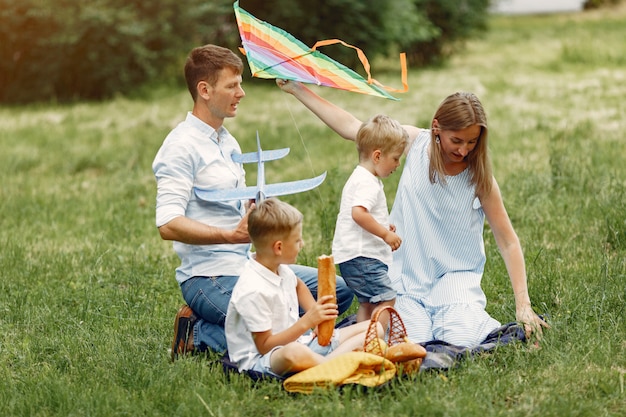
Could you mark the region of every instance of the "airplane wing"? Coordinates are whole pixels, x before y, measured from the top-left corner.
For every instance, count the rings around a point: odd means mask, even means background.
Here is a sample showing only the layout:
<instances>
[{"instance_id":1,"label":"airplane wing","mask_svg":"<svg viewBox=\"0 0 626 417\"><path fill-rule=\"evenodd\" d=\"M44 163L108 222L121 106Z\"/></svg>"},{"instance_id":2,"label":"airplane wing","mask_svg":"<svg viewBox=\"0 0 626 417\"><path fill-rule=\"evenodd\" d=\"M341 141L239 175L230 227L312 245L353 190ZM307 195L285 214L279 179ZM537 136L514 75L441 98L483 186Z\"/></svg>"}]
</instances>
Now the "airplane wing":
<instances>
[{"instance_id":1,"label":"airplane wing","mask_svg":"<svg viewBox=\"0 0 626 417\"><path fill-rule=\"evenodd\" d=\"M257 190L257 186L250 186L242 188L214 190L205 190L197 188L193 188L196 195L200 200L214 202L237 200L248 200L256 198Z\"/></svg>"},{"instance_id":2,"label":"airplane wing","mask_svg":"<svg viewBox=\"0 0 626 417\"><path fill-rule=\"evenodd\" d=\"M263 198L293 194L310 190L316 188L325 180L327 172L313 178L273 184L266 184L263 190ZM260 189L256 186L249 186L244 188L216 190L205 190L194 187L194 192L199 199L206 201L212 201L216 202L220 201L257 199Z\"/></svg>"},{"instance_id":3,"label":"airplane wing","mask_svg":"<svg viewBox=\"0 0 626 417\"><path fill-rule=\"evenodd\" d=\"M258 152L252 152L241 154L237 153L233 153L231 157L234 162L241 163L255 163L280 159L287 155L291 148L282 148L284 149L270 150L265 150L261 151L261 158L259 162L259 157Z\"/></svg>"},{"instance_id":4,"label":"airplane wing","mask_svg":"<svg viewBox=\"0 0 626 417\"><path fill-rule=\"evenodd\" d=\"M256 135L257 143L257 152L253 152L241 154L237 153L231 156L233 161L239 163L251 163L256 162L258 167L257 180L258 185L232 189L206 190L194 188L194 192L199 199L212 202L239 200L249 200L253 199L259 202L269 197L293 194L310 190L320 185L324 180L326 176L326 172L314 178L289 182L272 184L266 184L265 179L264 162L282 158L288 154L290 150L289 148L265 151L264 152L261 148L258 130Z\"/></svg>"},{"instance_id":5,"label":"airplane wing","mask_svg":"<svg viewBox=\"0 0 626 417\"><path fill-rule=\"evenodd\" d=\"M326 171L320 175L313 178L288 182L269 184L265 184L265 197L271 197L280 196L298 193L311 190L320 185L326 179Z\"/></svg>"}]
</instances>

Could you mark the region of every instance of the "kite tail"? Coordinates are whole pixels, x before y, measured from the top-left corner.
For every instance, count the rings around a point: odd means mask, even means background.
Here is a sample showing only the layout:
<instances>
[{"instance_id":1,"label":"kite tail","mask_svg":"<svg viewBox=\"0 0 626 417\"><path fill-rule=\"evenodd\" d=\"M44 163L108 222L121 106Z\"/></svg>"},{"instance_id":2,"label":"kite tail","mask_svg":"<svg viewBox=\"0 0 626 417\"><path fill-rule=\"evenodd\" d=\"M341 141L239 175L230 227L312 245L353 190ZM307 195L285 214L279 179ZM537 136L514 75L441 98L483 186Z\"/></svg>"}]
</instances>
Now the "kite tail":
<instances>
[{"instance_id":1,"label":"kite tail","mask_svg":"<svg viewBox=\"0 0 626 417\"><path fill-rule=\"evenodd\" d=\"M367 75L367 82L370 84L374 84L388 91L403 93L408 91L407 70L406 55L404 52L400 54L401 72L401 76L403 87L402 89L397 89L390 87L384 85L372 78L368 59L361 49L338 39L319 40L311 49L311 51L315 51L319 47L326 46L339 43L347 47L354 49L357 53L357 55L365 70Z\"/></svg>"}]
</instances>

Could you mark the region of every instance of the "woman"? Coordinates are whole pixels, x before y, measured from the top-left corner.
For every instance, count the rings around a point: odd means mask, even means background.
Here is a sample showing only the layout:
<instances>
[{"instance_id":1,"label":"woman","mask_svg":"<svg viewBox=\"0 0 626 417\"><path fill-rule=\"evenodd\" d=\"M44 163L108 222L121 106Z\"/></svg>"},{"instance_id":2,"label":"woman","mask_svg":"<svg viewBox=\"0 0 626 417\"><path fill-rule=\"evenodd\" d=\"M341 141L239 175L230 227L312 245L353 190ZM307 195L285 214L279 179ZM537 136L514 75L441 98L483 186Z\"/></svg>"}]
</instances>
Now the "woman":
<instances>
[{"instance_id":1,"label":"woman","mask_svg":"<svg viewBox=\"0 0 626 417\"><path fill-rule=\"evenodd\" d=\"M528 293L524 259L520 243L507 214L498 185L492 174L487 148L488 129L484 110L477 97L470 93L456 93L446 98L438 108L428 130L408 125L403 126L410 137L405 152L407 156L389 221L396 226L396 232L403 240L401 247L393 253L393 262L389 273L397 293L396 308L403 318L410 339L416 342L440 340L459 346L474 346L480 344L488 334L501 325L485 312L486 298L480 286L485 262L483 235L484 219L488 221L509 274L515 297L517 321L524 324L527 336L534 332L539 337L546 323L533 311ZM277 80L278 86L295 97L339 135L353 141L362 122L350 113L327 101L299 83Z\"/></svg>"}]
</instances>

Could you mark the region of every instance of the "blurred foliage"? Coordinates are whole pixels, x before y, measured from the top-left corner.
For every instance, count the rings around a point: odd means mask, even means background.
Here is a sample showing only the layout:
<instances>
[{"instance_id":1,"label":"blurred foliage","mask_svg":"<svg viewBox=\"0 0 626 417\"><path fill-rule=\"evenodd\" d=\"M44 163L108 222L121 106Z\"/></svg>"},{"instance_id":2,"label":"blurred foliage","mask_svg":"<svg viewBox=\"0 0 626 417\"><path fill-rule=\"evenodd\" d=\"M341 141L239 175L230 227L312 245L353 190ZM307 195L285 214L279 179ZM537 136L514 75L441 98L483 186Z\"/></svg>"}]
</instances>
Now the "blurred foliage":
<instances>
[{"instance_id":1,"label":"blurred foliage","mask_svg":"<svg viewBox=\"0 0 626 417\"><path fill-rule=\"evenodd\" d=\"M240 43L232 7L233 0L156 0L149 2L133 0L0 0L0 103L24 103L44 101L100 100L119 94L127 94L152 83L182 83L181 67L187 53L192 47L207 43L214 43L235 49ZM242 0L240 6L257 17L285 29L311 47L317 40L337 38L362 49L370 59L406 51L412 66L436 62L450 54L463 39L486 27L488 0L273 0ZM356 53L351 49L337 45L323 48L323 52L358 71L360 66Z\"/></svg>"},{"instance_id":2,"label":"blurred foliage","mask_svg":"<svg viewBox=\"0 0 626 417\"><path fill-rule=\"evenodd\" d=\"M624 0L586 0L583 5L583 8L586 10L591 9L595 9L605 7L609 7L614 6L621 3Z\"/></svg>"},{"instance_id":3,"label":"blurred foliage","mask_svg":"<svg viewBox=\"0 0 626 417\"><path fill-rule=\"evenodd\" d=\"M318 40L329 39L340 39L363 50L369 58L387 55L393 47L403 42L426 41L438 32L429 23L425 16L416 9L414 0L277 0L270 2L263 0L245 0L239 5L260 19L271 23L292 34L307 45L312 47ZM356 70L360 69L360 63L354 50L338 45L330 45L322 48L321 52Z\"/></svg>"},{"instance_id":4,"label":"blurred foliage","mask_svg":"<svg viewBox=\"0 0 626 417\"><path fill-rule=\"evenodd\" d=\"M424 13L431 36L416 40L407 38L400 42L401 49L406 51L410 63L415 66L421 66L440 62L446 59L463 46L463 41L487 29L488 14L491 0L413 0L414 8Z\"/></svg>"},{"instance_id":5,"label":"blurred foliage","mask_svg":"<svg viewBox=\"0 0 626 417\"><path fill-rule=\"evenodd\" d=\"M150 2L135 0L0 0L0 79L3 87L0 91L0 102L20 103L45 100L100 99L109 97L118 92L125 93L159 76L171 75L174 70L180 79L181 58L193 46L211 41L230 46L236 30L230 1L213 2L194 0L182 2L175 0L161 0Z\"/></svg>"}]
</instances>

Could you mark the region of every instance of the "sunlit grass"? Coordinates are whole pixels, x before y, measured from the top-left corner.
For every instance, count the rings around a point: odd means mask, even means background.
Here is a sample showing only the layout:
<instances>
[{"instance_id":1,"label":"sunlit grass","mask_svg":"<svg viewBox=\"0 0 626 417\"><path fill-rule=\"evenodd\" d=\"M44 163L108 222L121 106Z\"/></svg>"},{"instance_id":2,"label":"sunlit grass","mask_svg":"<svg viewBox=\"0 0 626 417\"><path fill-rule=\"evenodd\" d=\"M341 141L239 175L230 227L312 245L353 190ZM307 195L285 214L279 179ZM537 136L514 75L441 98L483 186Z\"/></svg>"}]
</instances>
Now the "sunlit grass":
<instances>
[{"instance_id":1,"label":"sunlit grass","mask_svg":"<svg viewBox=\"0 0 626 417\"><path fill-rule=\"evenodd\" d=\"M155 184L151 169L152 159L168 131L184 118L191 105L187 91L159 90L144 99L115 98L107 103L0 108L0 330L0 416L208 415L221 416L274 415L354 415L619 416L626 407L624 380L626 372L626 165L625 115L626 79L623 39L626 11L622 9L563 15L495 18L484 38L469 42L466 50L441 68L411 69L408 92L397 102L322 88L315 90L363 118L386 112L403 122L427 126L440 100L457 89L477 92L487 110L494 170L526 256L530 296L537 311L548 316L553 328L546 333L539 350L523 345L509 346L442 374L423 374L374 390L351 388L304 397L287 395L274 381L256 385L244 376L225 377L214 356L190 358L170 364L168 353L174 314L182 300L172 273L178 262L169 242L161 241L154 225ZM318 255L329 252L342 186L357 161L354 145L337 137L292 97L280 92L269 80L245 82L246 95L236 119L227 121L227 127L238 138L244 151L254 151L257 130L265 149L291 147L291 153L283 160L266 163L267 180L273 182L305 178L329 171L325 183L313 191L283 198L305 213L304 248L299 261L313 266ZM489 312L502 322L514 320L513 297L504 265L487 227L485 244L488 257L484 282ZM373 75L385 85L398 85L399 75L388 69L378 74ZM400 172L385 180L386 193L392 202ZM255 184L256 170L250 165L247 182Z\"/></svg>"}]
</instances>

